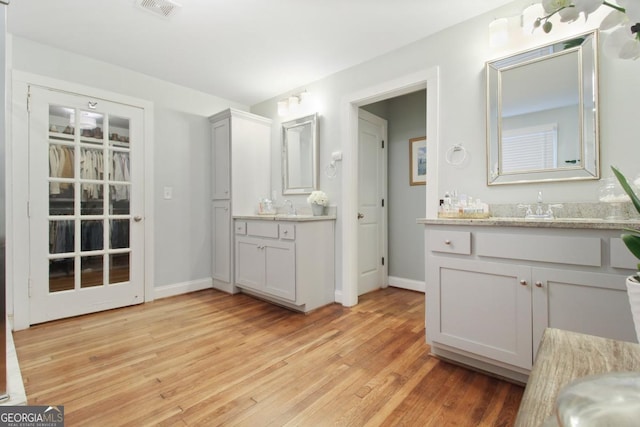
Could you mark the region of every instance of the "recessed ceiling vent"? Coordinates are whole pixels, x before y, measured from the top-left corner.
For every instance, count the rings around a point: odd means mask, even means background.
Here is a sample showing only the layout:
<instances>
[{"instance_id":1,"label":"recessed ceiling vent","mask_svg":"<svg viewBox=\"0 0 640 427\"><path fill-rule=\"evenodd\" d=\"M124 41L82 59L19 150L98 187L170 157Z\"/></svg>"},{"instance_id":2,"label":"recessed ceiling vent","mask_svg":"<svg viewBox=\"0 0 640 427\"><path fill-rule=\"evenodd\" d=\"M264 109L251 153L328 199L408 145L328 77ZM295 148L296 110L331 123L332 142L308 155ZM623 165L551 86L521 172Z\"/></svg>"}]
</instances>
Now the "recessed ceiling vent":
<instances>
[{"instance_id":1,"label":"recessed ceiling vent","mask_svg":"<svg viewBox=\"0 0 640 427\"><path fill-rule=\"evenodd\" d=\"M169 0L136 0L138 6L143 9L156 15L164 18L168 18L174 15L181 6L181 5L173 1Z\"/></svg>"}]
</instances>

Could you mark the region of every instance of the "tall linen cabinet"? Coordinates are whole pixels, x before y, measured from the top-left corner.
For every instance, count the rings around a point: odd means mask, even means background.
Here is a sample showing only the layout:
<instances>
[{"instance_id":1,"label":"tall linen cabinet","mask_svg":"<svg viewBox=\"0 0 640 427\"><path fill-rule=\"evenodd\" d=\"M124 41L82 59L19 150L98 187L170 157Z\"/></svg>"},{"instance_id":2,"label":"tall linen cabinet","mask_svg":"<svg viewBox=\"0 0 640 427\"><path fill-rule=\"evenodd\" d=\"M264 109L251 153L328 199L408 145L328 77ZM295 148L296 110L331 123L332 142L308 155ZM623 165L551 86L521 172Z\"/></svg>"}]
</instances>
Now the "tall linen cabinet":
<instances>
[{"instance_id":1,"label":"tall linen cabinet","mask_svg":"<svg viewBox=\"0 0 640 427\"><path fill-rule=\"evenodd\" d=\"M254 215L259 199L269 196L270 188L270 158L271 120L257 115L233 109L228 109L209 117L212 128L212 169L211 173L212 227L212 276L214 288L230 293L239 292L234 283L233 216Z\"/></svg>"}]
</instances>

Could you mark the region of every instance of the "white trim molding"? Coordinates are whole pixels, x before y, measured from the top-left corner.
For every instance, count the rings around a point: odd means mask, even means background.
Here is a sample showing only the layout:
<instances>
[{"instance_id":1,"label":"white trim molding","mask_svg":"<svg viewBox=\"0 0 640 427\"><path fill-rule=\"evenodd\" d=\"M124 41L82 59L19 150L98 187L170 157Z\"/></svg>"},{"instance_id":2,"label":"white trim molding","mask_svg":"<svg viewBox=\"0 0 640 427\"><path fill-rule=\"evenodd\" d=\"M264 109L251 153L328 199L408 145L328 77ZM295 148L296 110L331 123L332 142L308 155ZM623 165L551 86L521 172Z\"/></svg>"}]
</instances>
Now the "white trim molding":
<instances>
[{"instance_id":1,"label":"white trim molding","mask_svg":"<svg viewBox=\"0 0 640 427\"><path fill-rule=\"evenodd\" d=\"M389 286L399 288L425 293L426 288L426 284L424 281L420 281L392 276L389 276Z\"/></svg>"},{"instance_id":2,"label":"white trim molding","mask_svg":"<svg viewBox=\"0 0 640 427\"><path fill-rule=\"evenodd\" d=\"M202 290L207 289L213 289L212 284L212 278L205 278L203 279L195 280L191 281L160 286L154 288L154 293L155 299L160 299Z\"/></svg>"},{"instance_id":3,"label":"white trim molding","mask_svg":"<svg viewBox=\"0 0 640 427\"><path fill-rule=\"evenodd\" d=\"M427 161L427 176L425 217L436 218L438 206L438 173L437 166L439 139L438 135L439 119L439 68L436 66L367 88L345 96L341 102L341 118L342 122L341 139L344 143L343 149L342 200L342 234L343 238L342 301L343 306L355 306L358 302L358 243L357 220L358 170L358 110L361 106L424 89L427 91L426 107L427 150L429 154Z\"/></svg>"}]
</instances>

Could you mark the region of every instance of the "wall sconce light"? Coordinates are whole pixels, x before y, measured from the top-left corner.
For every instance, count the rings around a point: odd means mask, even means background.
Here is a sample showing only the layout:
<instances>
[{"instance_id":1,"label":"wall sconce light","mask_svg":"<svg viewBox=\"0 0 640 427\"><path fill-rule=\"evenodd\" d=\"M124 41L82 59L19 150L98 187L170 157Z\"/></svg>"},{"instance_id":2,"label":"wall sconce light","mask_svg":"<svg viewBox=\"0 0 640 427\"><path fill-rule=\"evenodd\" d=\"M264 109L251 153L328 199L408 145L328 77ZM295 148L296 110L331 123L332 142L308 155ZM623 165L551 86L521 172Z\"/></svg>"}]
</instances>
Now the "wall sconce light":
<instances>
[{"instance_id":1,"label":"wall sconce light","mask_svg":"<svg viewBox=\"0 0 640 427\"><path fill-rule=\"evenodd\" d=\"M278 115L280 116L284 116L288 114L288 100L280 100L282 101L278 101L277 106Z\"/></svg>"},{"instance_id":2,"label":"wall sconce light","mask_svg":"<svg viewBox=\"0 0 640 427\"><path fill-rule=\"evenodd\" d=\"M489 26L489 45L493 48L500 47L506 44L508 40L508 18L498 18L491 22Z\"/></svg>"},{"instance_id":3,"label":"wall sconce light","mask_svg":"<svg viewBox=\"0 0 640 427\"><path fill-rule=\"evenodd\" d=\"M297 111L300 104L300 98L297 96L293 95L289 97L288 102L289 112L292 113L298 112Z\"/></svg>"},{"instance_id":4,"label":"wall sconce light","mask_svg":"<svg viewBox=\"0 0 640 427\"><path fill-rule=\"evenodd\" d=\"M521 20L522 30L523 34L529 36L533 34L534 28L534 24L538 17L541 17L545 15L544 9L541 3L535 3L525 8L521 16Z\"/></svg>"},{"instance_id":5,"label":"wall sconce light","mask_svg":"<svg viewBox=\"0 0 640 427\"><path fill-rule=\"evenodd\" d=\"M284 116L296 112L301 104L308 102L311 96L309 92L306 90L298 94L292 94L286 99L281 100L277 102L277 110L279 116Z\"/></svg>"}]
</instances>

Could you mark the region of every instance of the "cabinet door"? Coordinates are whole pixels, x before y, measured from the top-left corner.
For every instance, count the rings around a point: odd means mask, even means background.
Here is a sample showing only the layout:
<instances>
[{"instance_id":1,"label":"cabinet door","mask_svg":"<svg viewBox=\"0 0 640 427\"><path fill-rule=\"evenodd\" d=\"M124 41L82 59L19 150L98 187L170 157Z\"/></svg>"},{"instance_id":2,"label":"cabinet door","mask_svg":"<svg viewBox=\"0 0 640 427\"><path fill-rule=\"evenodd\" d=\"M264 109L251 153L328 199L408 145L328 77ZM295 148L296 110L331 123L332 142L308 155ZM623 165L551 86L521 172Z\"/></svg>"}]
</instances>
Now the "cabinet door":
<instances>
[{"instance_id":1,"label":"cabinet door","mask_svg":"<svg viewBox=\"0 0 640 427\"><path fill-rule=\"evenodd\" d=\"M230 155L230 119L226 118L212 124L212 200L226 199L230 199L230 166L231 162Z\"/></svg>"},{"instance_id":2,"label":"cabinet door","mask_svg":"<svg viewBox=\"0 0 640 427\"><path fill-rule=\"evenodd\" d=\"M265 244L265 292L273 295L282 298L292 301L296 300L295 260L295 243L291 242L273 241Z\"/></svg>"},{"instance_id":3,"label":"cabinet door","mask_svg":"<svg viewBox=\"0 0 640 427\"><path fill-rule=\"evenodd\" d=\"M454 259L432 256L427 259L431 264L427 271L427 301L439 305L439 316L428 316L427 322L436 323L429 326L432 341L447 345L492 359L528 369L532 364L531 317L531 289L528 281L531 271L529 267L520 265L482 262L470 260Z\"/></svg>"},{"instance_id":4,"label":"cabinet door","mask_svg":"<svg viewBox=\"0 0 640 427\"><path fill-rule=\"evenodd\" d=\"M533 286L533 322L534 356L545 328L551 327L613 339L636 342L636 337L623 276L618 275L555 269L535 268L532 270Z\"/></svg>"},{"instance_id":5,"label":"cabinet door","mask_svg":"<svg viewBox=\"0 0 640 427\"><path fill-rule=\"evenodd\" d=\"M230 205L229 201L215 201L212 206L212 228L213 232L212 275L214 279L227 283L231 283L231 226Z\"/></svg>"},{"instance_id":6,"label":"cabinet door","mask_svg":"<svg viewBox=\"0 0 640 427\"><path fill-rule=\"evenodd\" d=\"M236 276L236 284L257 290L263 290L263 286L265 273L265 245L263 240L249 237L236 237L236 243L235 260L236 266L235 270Z\"/></svg>"}]
</instances>

